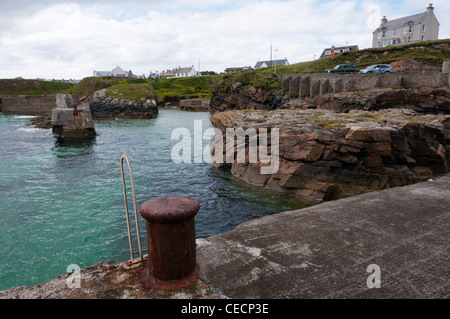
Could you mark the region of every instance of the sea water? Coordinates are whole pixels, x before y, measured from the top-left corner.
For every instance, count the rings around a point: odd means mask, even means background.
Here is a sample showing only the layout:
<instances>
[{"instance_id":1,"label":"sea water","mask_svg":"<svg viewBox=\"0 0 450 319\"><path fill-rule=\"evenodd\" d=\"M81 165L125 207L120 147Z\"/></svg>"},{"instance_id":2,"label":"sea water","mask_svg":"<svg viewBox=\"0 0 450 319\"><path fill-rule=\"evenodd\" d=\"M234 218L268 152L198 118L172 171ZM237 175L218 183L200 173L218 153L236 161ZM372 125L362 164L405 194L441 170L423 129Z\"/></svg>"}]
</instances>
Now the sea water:
<instances>
[{"instance_id":1,"label":"sea water","mask_svg":"<svg viewBox=\"0 0 450 319\"><path fill-rule=\"evenodd\" d=\"M175 195L188 196L199 200L200 210L195 218L197 238L202 238L227 231L248 220L288 210L301 208L302 204L294 198L249 186L234 180L228 171L214 167L206 162L174 164L171 157L171 150L178 141L171 139L171 134L175 128L187 128L193 132L194 120L201 120L205 130L211 126L208 112L188 112L176 110L161 110L156 119L99 121L95 122L97 137L91 140L60 141L53 137L51 130L39 129L24 125L30 118L25 116L0 115L0 290L22 285L32 285L41 283L67 271L68 266L74 264L82 268L101 261L110 260L120 262L130 259L119 158L122 151L128 154L133 171L138 206L147 200L160 196ZM128 168L124 161L131 225L135 225ZM145 221L139 216L142 244L146 247ZM133 226L134 247L137 252L136 234ZM208 141L204 141L204 147L208 147Z\"/></svg>"}]
</instances>

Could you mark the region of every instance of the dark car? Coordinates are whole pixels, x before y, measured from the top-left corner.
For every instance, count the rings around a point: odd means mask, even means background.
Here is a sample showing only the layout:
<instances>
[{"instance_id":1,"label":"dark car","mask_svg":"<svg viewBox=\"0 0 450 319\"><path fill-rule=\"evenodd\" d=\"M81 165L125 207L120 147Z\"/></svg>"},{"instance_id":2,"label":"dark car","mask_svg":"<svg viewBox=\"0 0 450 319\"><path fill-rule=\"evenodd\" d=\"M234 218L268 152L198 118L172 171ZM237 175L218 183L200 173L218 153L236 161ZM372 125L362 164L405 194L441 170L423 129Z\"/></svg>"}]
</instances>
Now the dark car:
<instances>
[{"instance_id":1,"label":"dark car","mask_svg":"<svg viewBox=\"0 0 450 319\"><path fill-rule=\"evenodd\" d=\"M348 73L354 73L358 72L356 64L341 64L339 65L338 65L334 68L327 71L327 73L339 73L343 74Z\"/></svg>"},{"instance_id":2,"label":"dark car","mask_svg":"<svg viewBox=\"0 0 450 319\"><path fill-rule=\"evenodd\" d=\"M387 73L392 73L393 71L390 65L384 64L380 64L376 65L373 65L361 70L360 72L361 74L376 73L382 74Z\"/></svg>"}]
</instances>

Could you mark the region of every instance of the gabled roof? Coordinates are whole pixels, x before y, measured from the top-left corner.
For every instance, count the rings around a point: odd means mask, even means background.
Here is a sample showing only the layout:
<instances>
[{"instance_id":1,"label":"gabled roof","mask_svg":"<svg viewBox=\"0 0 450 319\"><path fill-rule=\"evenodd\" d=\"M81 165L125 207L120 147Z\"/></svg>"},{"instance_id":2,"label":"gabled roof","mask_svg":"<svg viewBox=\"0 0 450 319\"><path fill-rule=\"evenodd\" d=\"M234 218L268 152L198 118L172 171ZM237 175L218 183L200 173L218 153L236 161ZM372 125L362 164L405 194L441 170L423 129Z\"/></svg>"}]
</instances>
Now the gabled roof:
<instances>
[{"instance_id":1,"label":"gabled roof","mask_svg":"<svg viewBox=\"0 0 450 319\"><path fill-rule=\"evenodd\" d=\"M387 31L391 30L398 29L405 27L410 22L414 25L418 24L419 23L426 17L427 13L428 12L425 12L421 13L393 20L389 20L379 26L375 31L376 32L381 31L384 29Z\"/></svg>"},{"instance_id":2,"label":"gabled roof","mask_svg":"<svg viewBox=\"0 0 450 319\"><path fill-rule=\"evenodd\" d=\"M263 63L264 64L268 66L283 65L285 65L287 63L288 65L288 63L287 59L282 59L278 60L272 60L262 61L258 61L255 66L255 69L258 68L262 67Z\"/></svg>"},{"instance_id":3,"label":"gabled roof","mask_svg":"<svg viewBox=\"0 0 450 319\"><path fill-rule=\"evenodd\" d=\"M349 49L349 51L358 50L359 50L359 49L358 45L352 45L348 46L336 47L327 48L323 51L332 50L340 50Z\"/></svg>"},{"instance_id":4,"label":"gabled roof","mask_svg":"<svg viewBox=\"0 0 450 319\"><path fill-rule=\"evenodd\" d=\"M181 68L175 71L177 72L174 73L187 73L192 72L190 71L194 68L190 67L185 67L187 68Z\"/></svg>"},{"instance_id":5,"label":"gabled roof","mask_svg":"<svg viewBox=\"0 0 450 319\"><path fill-rule=\"evenodd\" d=\"M111 71L112 75L113 73L122 74L127 74L127 72L123 70L120 66L118 66Z\"/></svg>"}]
</instances>

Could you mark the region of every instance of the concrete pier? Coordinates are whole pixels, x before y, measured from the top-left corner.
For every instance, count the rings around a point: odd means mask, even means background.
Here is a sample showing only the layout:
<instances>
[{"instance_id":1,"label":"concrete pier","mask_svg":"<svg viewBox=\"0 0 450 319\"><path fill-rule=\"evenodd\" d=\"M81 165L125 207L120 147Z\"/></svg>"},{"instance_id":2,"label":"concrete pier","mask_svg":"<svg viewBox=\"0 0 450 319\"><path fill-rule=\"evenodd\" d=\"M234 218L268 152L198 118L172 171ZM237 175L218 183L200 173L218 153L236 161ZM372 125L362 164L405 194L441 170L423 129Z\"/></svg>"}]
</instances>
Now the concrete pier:
<instances>
[{"instance_id":1,"label":"concrete pier","mask_svg":"<svg viewBox=\"0 0 450 319\"><path fill-rule=\"evenodd\" d=\"M96 132L89 105L88 103L80 103L77 96L58 94L56 97L56 107L52 112L52 130L55 137L60 138L91 138L96 136Z\"/></svg>"}]
</instances>

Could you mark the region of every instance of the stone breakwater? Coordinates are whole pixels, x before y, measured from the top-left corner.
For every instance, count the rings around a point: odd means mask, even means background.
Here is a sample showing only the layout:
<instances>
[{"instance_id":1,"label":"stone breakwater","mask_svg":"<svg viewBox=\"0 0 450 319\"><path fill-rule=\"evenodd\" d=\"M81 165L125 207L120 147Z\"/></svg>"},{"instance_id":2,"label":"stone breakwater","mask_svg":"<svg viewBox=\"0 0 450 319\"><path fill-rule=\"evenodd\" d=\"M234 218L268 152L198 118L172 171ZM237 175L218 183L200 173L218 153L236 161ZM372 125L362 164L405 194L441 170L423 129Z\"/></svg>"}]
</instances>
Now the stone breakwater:
<instances>
[{"instance_id":1,"label":"stone breakwater","mask_svg":"<svg viewBox=\"0 0 450 319\"><path fill-rule=\"evenodd\" d=\"M112 120L116 118L127 119L148 119L157 117L158 113L157 101L153 98L142 98L138 100L131 100L109 96L107 96L107 90L103 89L94 93L92 101L90 103L91 112L94 120Z\"/></svg>"},{"instance_id":2,"label":"stone breakwater","mask_svg":"<svg viewBox=\"0 0 450 319\"><path fill-rule=\"evenodd\" d=\"M221 130L225 134L226 128L266 128L279 128L279 169L275 174L265 175L260 173L261 163L250 163L216 164L230 169L233 176L249 184L285 192L294 193L309 203L316 203L388 188L411 184L429 179L435 175L449 173L450 161L450 115L419 115L415 110L395 108L371 112L352 110L346 114L325 110L228 111L214 114L211 118L212 125Z\"/></svg>"}]
</instances>

